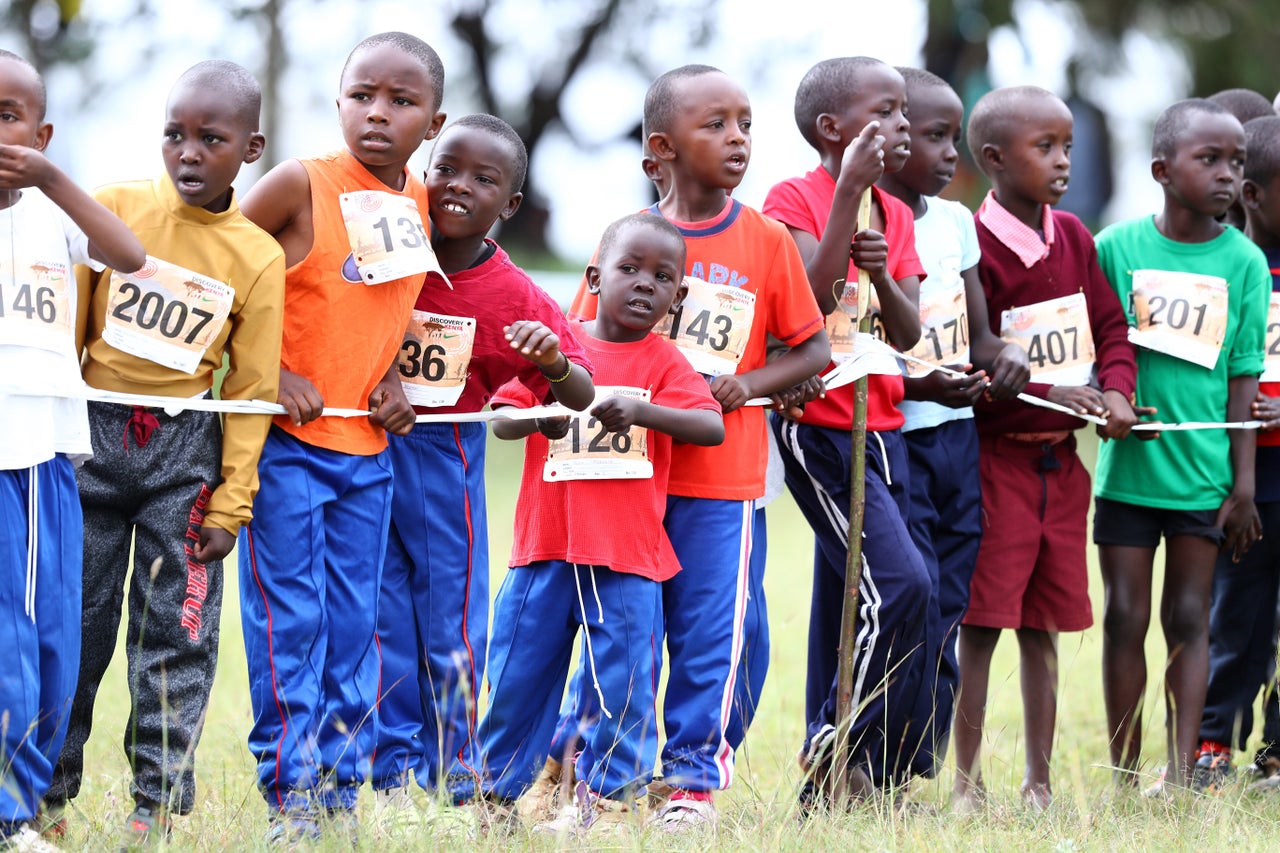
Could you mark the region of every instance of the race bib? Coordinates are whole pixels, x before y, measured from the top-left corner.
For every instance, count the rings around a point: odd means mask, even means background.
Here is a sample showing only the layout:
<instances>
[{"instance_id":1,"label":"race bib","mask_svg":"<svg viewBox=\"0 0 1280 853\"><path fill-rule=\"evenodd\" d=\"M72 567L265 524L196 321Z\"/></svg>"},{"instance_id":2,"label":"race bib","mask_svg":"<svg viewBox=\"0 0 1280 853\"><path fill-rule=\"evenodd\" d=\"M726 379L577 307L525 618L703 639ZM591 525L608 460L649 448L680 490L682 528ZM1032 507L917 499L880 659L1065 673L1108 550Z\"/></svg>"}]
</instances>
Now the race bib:
<instances>
[{"instance_id":1,"label":"race bib","mask_svg":"<svg viewBox=\"0 0 1280 853\"><path fill-rule=\"evenodd\" d=\"M689 292L676 313L667 315L652 330L654 334L667 336L684 355L699 374L715 376L735 373L747 346L754 314L755 294L737 287L711 284L703 280L687 276L684 280Z\"/></svg>"},{"instance_id":2,"label":"race bib","mask_svg":"<svg viewBox=\"0 0 1280 853\"><path fill-rule=\"evenodd\" d=\"M58 261L32 261L19 258L0 259L0 343L57 351L73 351L72 322L69 297L70 271L65 263Z\"/></svg>"},{"instance_id":3,"label":"race bib","mask_svg":"<svg viewBox=\"0 0 1280 853\"><path fill-rule=\"evenodd\" d=\"M452 316L414 310L403 340L398 359L398 368L406 397L412 405L430 407L451 406L457 402L464 389L475 337L476 321L472 318Z\"/></svg>"},{"instance_id":4,"label":"race bib","mask_svg":"<svg viewBox=\"0 0 1280 853\"><path fill-rule=\"evenodd\" d=\"M969 363L969 353L967 305L964 281L960 276L958 262L954 267L944 264L941 283L921 292L919 305L922 328L921 338L909 354L935 366ZM906 362L906 374L911 377L922 376L932 372L932 368L912 362Z\"/></svg>"},{"instance_id":5,"label":"race bib","mask_svg":"<svg viewBox=\"0 0 1280 853\"><path fill-rule=\"evenodd\" d=\"M118 350L188 374L195 372L209 346L218 336L233 306L234 290L227 284L148 255L143 267L129 275L112 271L102 338Z\"/></svg>"},{"instance_id":6,"label":"race bib","mask_svg":"<svg viewBox=\"0 0 1280 853\"><path fill-rule=\"evenodd\" d=\"M1085 297L1081 291L1067 296L1003 311L1001 321L1001 338L1007 342L1016 343L1026 350L1031 369L1031 379L1036 382L1067 386L1087 384L1090 380L1095 359L1095 351Z\"/></svg>"},{"instance_id":7,"label":"race bib","mask_svg":"<svg viewBox=\"0 0 1280 853\"><path fill-rule=\"evenodd\" d=\"M837 364L845 363L853 356L858 324L858 289L856 280L845 285L839 298L836 310L826 317L825 325L832 351L831 360ZM886 330L876 292L871 287L869 295L870 334L881 342L888 342Z\"/></svg>"},{"instance_id":8,"label":"race bib","mask_svg":"<svg viewBox=\"0 0 1280 853\"><path fill-rule=\"evenodd\" d=\"M1265 342L1265 369L1258 381L1271 382L1280 382L1280 293L1273 292L1270 296L1270 302Z\"/></svg>"},{"instance_id":9,"label":"race bib","mask_svg":"<svg viewBox=\"0 0 1280 853\"><path fill-rule=\"evenodd\" d=\"M1129 327L1128 339L1137 345L1197 364L1211 370L1215 367L1225 338L1228 313L1227 280L1218 277L1191 273L1142 269L1133 271L1130 307L1137 327Z\"/></svg>"},{"instance_id":10,"label":"race bib","mask_svg":"<svg viewBox=\"0 0 1280 853\"><path fill-rule=\"evenodd\" d=\"M653 468L647 454L647 429L634 425L625 433L610 432L586 411L572 416L568 433L564 438L550 441L547 459L544 465L543 480L550 482L573 480L616 479L645 479L653 477ZM649 390L625 386L597 386L596 400L601 401L610 396L620 396L649 401Z\"/></svg>"},{"instance_id":11,"label":"race bib","mask_svg":"<svg viewBox=\"0 0 1280 853\"><path fill-rule=\"evenodd\" d=\"M371 190L341 194L339 200L351 250L362 280L368 285L375 285L426 272L435 272L447 280L439 266L416 203L411 198L381 191Z\"/></svg>"}]
</instances>

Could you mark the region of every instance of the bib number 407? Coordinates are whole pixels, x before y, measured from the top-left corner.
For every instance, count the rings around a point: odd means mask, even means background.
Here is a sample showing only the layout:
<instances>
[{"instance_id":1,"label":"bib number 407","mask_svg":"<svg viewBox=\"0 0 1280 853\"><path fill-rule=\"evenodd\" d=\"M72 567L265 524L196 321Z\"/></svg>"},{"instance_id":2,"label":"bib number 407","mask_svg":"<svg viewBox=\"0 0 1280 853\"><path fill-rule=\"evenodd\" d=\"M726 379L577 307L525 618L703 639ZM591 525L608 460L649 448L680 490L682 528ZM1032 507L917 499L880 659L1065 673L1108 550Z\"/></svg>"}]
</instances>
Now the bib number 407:
<instances>
[{"instance_id":1,"label":"bib number 407","mask_svg":"<svg viewBox=\"0 0 1280 853\"><path fill-rule=\"evenodd\" d=\"M1060 330L1052 330L1034 335L1027 347L1028 360L1037 369L1059 366L1076 361L1080 358L1078 329L1073 326Z\"/></svg>"}]
</instances>

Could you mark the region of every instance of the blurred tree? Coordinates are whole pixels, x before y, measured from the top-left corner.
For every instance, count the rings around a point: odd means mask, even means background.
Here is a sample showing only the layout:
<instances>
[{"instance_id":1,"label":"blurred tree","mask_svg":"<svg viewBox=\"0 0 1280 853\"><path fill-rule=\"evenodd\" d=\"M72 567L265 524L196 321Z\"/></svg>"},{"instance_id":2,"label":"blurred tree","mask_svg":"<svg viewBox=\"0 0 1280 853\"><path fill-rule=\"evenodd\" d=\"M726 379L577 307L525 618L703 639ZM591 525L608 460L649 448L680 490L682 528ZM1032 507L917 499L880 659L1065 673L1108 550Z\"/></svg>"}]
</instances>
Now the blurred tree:
<instances>
[{"instance_id":1,"label":"blurred tree","mask_svg":"<svg viewBox=\"0 0 1280 853\"><path fill-rule=\"evenodd\" d=\"M93 40L72 26L79 21L81 10L81 0L12 0L6 6L3 19L6 30L18 34L24 44L22 54L42 71L59 62L78 62L87 58L93 50Z\"/></svg>"},{"instance_id":2,"label":"blurred tree","mask_svg":"<svg viewBox=\"0 0 1280 853\"><path fill-rule=\"evenodd\" d=\"M575 129L562 119L562 95L572 81L603 63L634 68L643 79L651 79L679 62L680 49L704 45L712 36L717 0L545 0L538 4L542 26L555 34L557 49L534 52L528 45L528 34L517 31L495 32L490 24L504 7L529 6L525 0L461 0L445 13L451 30L463 44L470 67L457 73L450 69L450 86L470 87L477 108L509 121L525 142L531 161L550 130L560 130L576 141ZM549 201L533 169L524 189L525 198L516 216L502 226L503 246L524 256L546 256ZM524 84L513 89L509 83L514 75L499 73L514 62L522 64ZM658 43L670 44L675 50L654 50ZM639 127L622 134L634 136L639 144Z\"/></svg>"}]
</instances>

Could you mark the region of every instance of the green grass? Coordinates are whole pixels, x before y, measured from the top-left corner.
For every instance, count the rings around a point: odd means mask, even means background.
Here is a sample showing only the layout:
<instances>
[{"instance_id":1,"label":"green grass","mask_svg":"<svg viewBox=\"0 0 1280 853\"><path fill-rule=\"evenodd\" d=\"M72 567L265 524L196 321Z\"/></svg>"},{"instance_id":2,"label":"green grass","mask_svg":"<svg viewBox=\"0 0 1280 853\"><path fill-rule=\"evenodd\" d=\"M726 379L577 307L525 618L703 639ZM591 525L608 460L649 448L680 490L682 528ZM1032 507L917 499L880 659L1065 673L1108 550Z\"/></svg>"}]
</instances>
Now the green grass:
<instances>
[{"instance_id":1,"label":"green grass","mask_svg":"<svg viewBox=\"0 0 1280 853\"><path fill-rule=\"evenodd\" d=\"M1016 644L1010 635L1003 639L994 661L983 768L992 797L987 811L967 817L952 816L945 807L953 771L949 765L939 779L916 784L911 797L922 807L898 816L887 803L870 803L853 813L797 826L792 810L798 777L794 755L803 733L803 682L812 536L788 495L769 507L768 599L772 637L772 662L762 708L738 760L738 780L721 798L722 824L717 837L667 838L649 834L606 842L619 849L834 850L1134 850L1275 849L1279 798L1234 790L1222 797L1147 801L1110 785L1101 690L1099 628L1061 637L1059 721L1053 773L1056 801L1045 814L1030 814L1019 805L1022 753ZM193 815L175 820L174 848L226 851L261 848L267 818L244 739L251 724L233 558L228 561L220 664L197 761L199 802ZM88 745L84 789L72 806L66 849L110 849L131 805L128 769L120 747L128 707L122 650L118 650L97 702L94 733ZM491 550L495 591L506 562L519 465L519 446L494 441L489 456ZM365 811L364 849L555 849L554 841L530 837L469 842L435 837L429 830L379 832ZM1149 665L1145 765L1148 770L1163 762L1163 710L1158 681L1165 655L1157 627L1147 641ZM1095 618L1101 615L1102 591L1095 564L1090 566ZM335 839L320 845L320 849L347 849ZM1094 444L1086 438L1081 452L1091 460Z\"/></svg>"}]
</instances>

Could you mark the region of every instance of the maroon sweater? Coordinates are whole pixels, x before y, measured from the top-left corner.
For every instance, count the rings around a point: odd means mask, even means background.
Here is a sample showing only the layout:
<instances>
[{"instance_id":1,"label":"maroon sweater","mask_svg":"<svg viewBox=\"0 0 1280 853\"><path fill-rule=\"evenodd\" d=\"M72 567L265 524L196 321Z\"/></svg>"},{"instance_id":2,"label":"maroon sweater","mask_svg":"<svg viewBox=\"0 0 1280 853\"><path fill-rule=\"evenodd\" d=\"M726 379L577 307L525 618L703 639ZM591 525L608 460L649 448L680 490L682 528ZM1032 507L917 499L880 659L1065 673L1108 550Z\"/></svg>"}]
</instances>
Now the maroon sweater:
<instances>
[{"instance_id":1,"label":"maroon sweater","mask_svg":"<svg viewBox=\"0 0 1280 853\"><path fill-rule=\"evenodd\" d=\"M1116 390L1129 397L1136 388L1136 366L1134 349L1127 337L1127 321L1118 298L1100 269L1091 233L1074 215L1054 210L1054 242L1047 257L1029 268L980 221L975 222L981 253L978 272L988 302L990 322L994 333L999 336L1002 311L1018 306L1024 306L1084 291L1096 353L1097 376L1103 390ZM1080 419L1016 401L996 402L981 400L975 407L978 430L984 434L998 434L1074 430L1086 424ZM1032 382L1024 390L1030 395L1047 398L1050 385Z\"/></svg>"}]
</instances>

